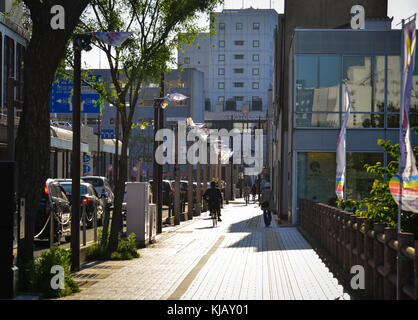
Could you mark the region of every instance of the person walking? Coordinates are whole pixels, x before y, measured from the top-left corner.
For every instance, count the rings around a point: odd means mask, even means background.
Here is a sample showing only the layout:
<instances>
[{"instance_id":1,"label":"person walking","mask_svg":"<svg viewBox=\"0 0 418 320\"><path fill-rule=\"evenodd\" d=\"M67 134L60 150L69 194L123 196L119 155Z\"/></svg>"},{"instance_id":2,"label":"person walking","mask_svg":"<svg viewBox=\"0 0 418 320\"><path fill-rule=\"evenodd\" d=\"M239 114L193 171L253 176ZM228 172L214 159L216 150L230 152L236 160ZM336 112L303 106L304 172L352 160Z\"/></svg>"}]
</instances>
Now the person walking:
<instances>
[{"instance_id":1,"label":"person walking","mask_svg":"<svg viewBox=\"0 0 418 320\"><path fill-rule=\"evenodd\" d=\"M246 184L243 190L244 200L245 198L246 205L248 205L249 201L250 194L251 190L248 184Z\"/></svg>"},{"instance_id":2,"label":"person walking","mask_svg":"<svg viewBox=\"0 0 418 320\"><path fill-rule=\"evenodd\" d=\"M272 216L270 206L272 198L272 194L269 182L266 182L262 191L261 196L260 202L261 204L261 208L263 211L263 216L264 222L266 227L270 226L272 218Z\"/></svg>"},{"instance_id":3,"label":"person walking","mask_svg":"<svg viewBox=\"0 0 418 320\"><path fill-rule=\"evenodd\" d=\"M212 181L209 189L206 190L203 196L203 198L208 204L209 209L211 216L214 212L217 216L218 221L222 221L220 217L221 215L221 204L223 200L222 194L220 190L216 186L216 185L215 181Z\"/></svg>"},{"instance_id":4,"label":"person walking","mask_svg":"<svg viewBox=\"0 0 418 320\"><path fill-rule=\"evenodd\" d=\"M251 191L253 196L253 201L255 202L257 191L257 187L255 183L252 185Z\"/></svg>"}]
</instances>

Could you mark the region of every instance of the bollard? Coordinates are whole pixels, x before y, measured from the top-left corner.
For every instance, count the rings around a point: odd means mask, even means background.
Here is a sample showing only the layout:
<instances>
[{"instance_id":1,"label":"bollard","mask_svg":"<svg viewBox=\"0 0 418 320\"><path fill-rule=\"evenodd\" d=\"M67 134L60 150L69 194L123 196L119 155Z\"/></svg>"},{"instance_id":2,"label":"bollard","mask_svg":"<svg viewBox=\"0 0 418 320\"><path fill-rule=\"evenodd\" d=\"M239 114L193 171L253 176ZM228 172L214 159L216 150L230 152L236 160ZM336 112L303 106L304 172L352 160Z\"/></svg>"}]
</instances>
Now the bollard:
<instances>
[{"instance_id":1,"label":"bollard","mask_svg":"<svg viewBox=\"0 0 418 320\"><path fill-rule=\"evenodd\" d=\"M94 242L97 242L97 210L94 210L93 220L94 236ZM102 214L103 216L103 213Z\"/></svg>"},{"instance_id":2,"label":"bollard","mask_svg":"<svg viewBox=\"0 0 418 320\"><path fill-rule=\"evenodd\" d=\"M397 277L398 275L397 284L397 294L398 300L405 300L410 299L409 296L404 293L403 288L407 284L409 279L413 279L413 261L403 254L402 249L406 248L406 247L414 245L414 233L405 233L401 232L403 233L398 233L398 242L397 261L398 265L397 266Z\"/></svg>"},{"instance_id":3,"label":"bollard","mask_svg":"<svg viewBox=\"0 0 418 320\"><path fill-rule=\"evenodd\" d=\"M50 214L50 218L49 216L50 222L50 235L49 239L50 249L54 246L54 221L55 207L55 203L52 203L51 205Z\"/></svg>"}]
</instances>

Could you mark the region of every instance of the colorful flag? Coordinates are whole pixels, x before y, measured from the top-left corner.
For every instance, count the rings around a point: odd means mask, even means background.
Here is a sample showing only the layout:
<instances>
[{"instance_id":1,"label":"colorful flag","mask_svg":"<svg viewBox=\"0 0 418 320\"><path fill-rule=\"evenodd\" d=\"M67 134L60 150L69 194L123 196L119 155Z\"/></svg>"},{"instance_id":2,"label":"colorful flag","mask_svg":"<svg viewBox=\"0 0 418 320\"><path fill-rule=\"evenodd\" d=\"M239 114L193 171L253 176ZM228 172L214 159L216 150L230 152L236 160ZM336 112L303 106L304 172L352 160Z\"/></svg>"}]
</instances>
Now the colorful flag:
<instances>
[{"instance_id":1,"label":"colorful flag","mask_svg":"<svg viewBox=\"0 0 418 320\"><path fill-rule=\"evenodd\" d=\"M412 83L413 85L413 74L415 66L416 42L416 24L415 18L403 26L403 35L404 39L403 44L402 88L401 93L400 116L400 146L399 169L399 173L392 177L389 183L389 189L395 201L401 209L407 211L418 212L418 172L416 166L415 159L410 140L409 110L410 106Z\"/></svg>"},{"instance_id":2,"label":"colorful flag","mask_svg":"<svg viewBox=\"0 0 418 320\"><path fill-rule=\"evenodd\" d=\"M180 93L171 93L173 94L168 94L168 95L164 97L162 102L161 105L161 106L164 110L172 100L173 101L177 102L182 101L188 98L188 97Z\"/></svg>"},{"instance_id":3,"label":"colorful flag","mask_svg":"<svg viewBox=\"0 0 418 320\"><path fill-rule=\"evenodd\" d=\"M94 36L98 39L109 45L118 47L122 45L124 41L130 37L133 33L131 32L88 32L87 34Z\"/></svg>"},{"instance_id":4,"label":"colorful flag","mask_svg":"<svg viewBox=\"0 0 418 320\"><path fill-rule=\"evenodd\" d=\"M346 111L344 121L338 138L336 156L337 167L336 180L336 193L337 197L340 201L344 199L344 190L346 167L346 128L350 113L350 107L351 105L350 100L350 96L347 82L345 82L345 103Z\"/></svg>"}]
</instances>

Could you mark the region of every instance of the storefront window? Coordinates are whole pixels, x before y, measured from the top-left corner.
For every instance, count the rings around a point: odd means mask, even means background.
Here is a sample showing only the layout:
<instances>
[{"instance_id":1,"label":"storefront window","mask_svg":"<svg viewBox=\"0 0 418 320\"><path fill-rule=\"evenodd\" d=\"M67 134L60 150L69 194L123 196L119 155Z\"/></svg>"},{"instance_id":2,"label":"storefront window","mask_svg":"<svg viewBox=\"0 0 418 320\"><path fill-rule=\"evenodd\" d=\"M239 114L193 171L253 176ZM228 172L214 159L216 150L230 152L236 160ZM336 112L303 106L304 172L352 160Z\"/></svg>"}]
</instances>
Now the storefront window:
<instances>
[{"instance_id":1,"label":"storefront window","mask_svg":"<svg viewBox=\"0 0 418 320\"><path fill-rule=\"evenodd\" d=\"M370 193L374 180L378 177L367 172L363 165L368 164L374 165L378 162L384 163L384 157L383 153L369 153L347 152L346 159L346 195L347 199L359 200L366 197L370 197Z\"/></svg>"},{"instance_id":2,"label":"storefront window","mask_svg":"<svg viewBox=\"0 0 418 320\"><path fill-rule=\"evenodd\" d=\"M302 152L298 154L297 160L298 186L298 198L311 200L322 203L334 205L336 200L335 189L336 159L334 153Z\"/></svg>"}]
</instances>

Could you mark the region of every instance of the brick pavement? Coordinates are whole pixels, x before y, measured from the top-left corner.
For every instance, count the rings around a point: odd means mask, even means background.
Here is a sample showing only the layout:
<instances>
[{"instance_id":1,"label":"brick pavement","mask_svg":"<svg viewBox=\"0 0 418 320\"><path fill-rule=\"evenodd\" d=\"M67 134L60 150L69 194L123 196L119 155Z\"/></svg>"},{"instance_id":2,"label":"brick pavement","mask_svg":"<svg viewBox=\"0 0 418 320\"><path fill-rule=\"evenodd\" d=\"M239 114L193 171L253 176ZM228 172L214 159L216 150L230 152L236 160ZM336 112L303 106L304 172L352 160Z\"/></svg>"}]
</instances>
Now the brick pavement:
<instances>
[{"instance_id":1,"label":"brick pavement","mask_svg":"<svg viewBox=\"0 0 418 320\"><path fill-rule=\"evenodd\" d=\"M270 300L283 299L290 300L313 299L348 299L341 286L296 228L287 226L278 226L274 220L271 227L264 227L261 210L254 204L247 205L236 203L225 206L222 212L222 220L216 228L212 228L212 222L206 213L176 227L172 226L164 228L162 234L157 235L156 243L139 250L141 258L129 261L111 261L91 263L74 275L76 280L85 282L80 288L81 292L62 299L106 299L115 300L124 299L165 300L169 299L184 300L220 300L224 299L243 300Z\"/></svg>"}]
</instances>

